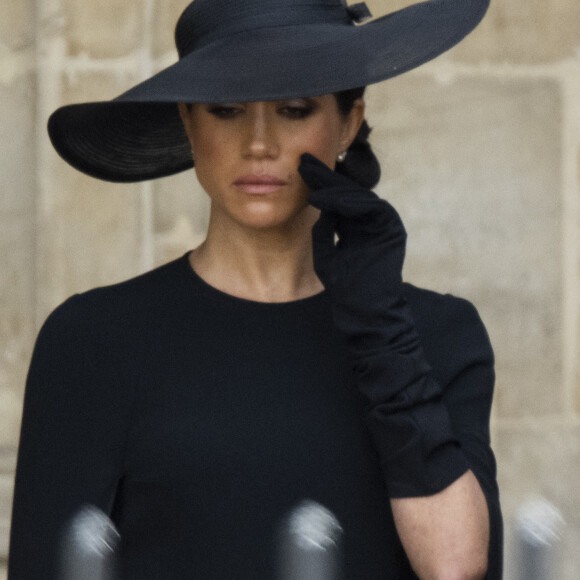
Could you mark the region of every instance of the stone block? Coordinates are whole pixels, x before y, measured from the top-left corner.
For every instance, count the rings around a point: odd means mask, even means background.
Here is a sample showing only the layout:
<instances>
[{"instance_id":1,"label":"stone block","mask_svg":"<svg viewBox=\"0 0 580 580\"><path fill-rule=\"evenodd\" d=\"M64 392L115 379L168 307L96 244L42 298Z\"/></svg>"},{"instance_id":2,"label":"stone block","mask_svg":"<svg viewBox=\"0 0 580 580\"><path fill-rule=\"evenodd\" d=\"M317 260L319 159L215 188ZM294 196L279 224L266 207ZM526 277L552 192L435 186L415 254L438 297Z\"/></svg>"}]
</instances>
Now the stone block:
<instances>
[{"instance_id":1,"label":"stone block","mask_svg":"<svg viewBox=\"0 0 580 580\"><path fill-rule=\"evenodd\" d=\"M14 474L16 463L16 448L0 447L0 579L2 571L2 564L7 561L11 512L14 483Z\"/></svg>"},{"instance_id":2,"label":"stone block","mask_svg":"<svg viewBox=\"0 0 580 580\"><path fill-rule=\"evenodd\" d=\"M510 0L496 1L492 0L489 11L480 26L466 42L460 44L452 53L453 59L476 62L485 61L502 63L527 64L540 64L554 62L576 56L580 47L580 3L575 0L527 0L524 6L519 0Z\"/></svg>"},{"instance_id":3,"label":"stone block","mask_svg":"<svg viewBox=\"0 0 580 580\"><path fill-rule=\"evenodd\" d=\"M0 219L3 225L0 232L0 266L2 273L0 284L0 342L2 346L0 353L0 445L15 445L18 440L23 390L35 334L35 309L34 292L35 288L34 255L31 239L22 239L30 229L20 216L11 216L0 212Z\"/></svg>"},{"instance_id":4,"label":"stone block","mask_svg":"<svg viewBox=\"0 0 580 580\"><path fill-rule=\"evenodd\" d=\"M0 268L2 272L0 287L0 341L2 345L0 352L0 445L11 443L18 434L18 416L20 412L20 401L33 341L35 320L34 303L35 278L34 265L33 240L25 238L27 231L30 232L30 226L19 216L14 216L0 212L0 219L3 225L0 234Z\"/></svg>"},{"instance_id":5,"label":"stone block","mask_svg":"<svg viewBox=\"0 0 580 580\"><path fill-rule=\"evenodd\" d=\"M577 260L575 272L575 283L577 308L580 308L580 213L577 214L576 229L576 235L573 241L568 242L576 244L576 254ZM576 372L575 376L574 409L577 416L580 416L580 342L580 336L576 333L575 355ZM577 192L580 197L580 148L577 157ZM580 317L580 311L576 312L576 320L579 321Z\"/></svg>"},{"instance_id":6,"label":"stone block","mask_svg":"<svg viewBox=\"0 0 580 580\"><path fill-rule=\"evenodd\" d=\"M190 4L191 0L155 0L153 16L154 27L153 32L153 54L157 57L165 55L169 53L175 54L175 60L177 60L177 54L175 49L174 34L175 26L179 17L185 8Z\"/></svg>"},{"instance_id":7,"label":"stone block","mask_svg":"<svg viewBox=\"0 0 580 580\"><path fill-rule=\"evenodd\" d=\"M19 440L20 423L22 412L22 403L28 357L22 357L26 359L17 371L12 371L12 382L6 386L4 385L0 387L0 445L17 445ZM25 351L28 356L29 351ZM30 350L32 346L30 343Z\"/></svg>"},{"instance_id":8,"label":"stone block","mask_svg":"<svg viewBox=\"0 0 580 580\"><path fill-rule=\"evenodd\" d=\"M413 3L408 0L391 0L386 3L382 0L366 0L366 3L372 14L375 19L383 16L384 15L401 9ZM358 3L354 0L348 0L347 4L351 5Z\"/></svg>"},{"instance_id":9,"label":"stone block","mask_svg":"<svg viewBox=\"0 0 580 580\"><path fill-rule=\"evenodd\" d=\"M11 50L19 50L34 45L35 29L35 4L34 0L0 0L0 14L2 14L2 18L0 18L0 50L5 47Z\"/></svg>"},{"instance_id":10,"label":"stone block","mask_svg":"<svg viewBox=\"0 0 580 580\"><path fill-rule=\"evenodd\" d=\"M87 2L83 0L61 0L61 9L65 23L64 33L67 41L69 54L74 56L85 53L90 57L96 59L110 59L124 56L141 47L143 40L143 32L145 24L142 2L120 2L116 0L99 0L99 2Z\"/></svg>"},{"instance_id":11,"label":"stone block","mask_svg":"<svg viewBox=\"0 0 580 580\"><path fill-rule=\"evenodd\" d=\"M16 76L12 76L4 82L0 79L0 125L3 129L0 133L0 149L3 153L0 157L0 211L31 212L33 205L35 181L35 175L34 166L36 154L34 143L36 127L35 111L36 91L35 77L25 72Z\"/></svg>"},{"instance_id":12,"label":"stone block","mask_svg":"<svg viewBox=\"0 0 580 580\"><path fill-rule=\"evenodd\" d=\"M3 560L7 560L9 543L9 536L13 487L13 474L0 474L0 562Z\"/></svg>"},{"instance_id":13,"label":"stone block","mask_svg":"<svg viewBox=\"0 0 580 580\"><path fill-rule=\"evenodd\" d=\"M560 357L561 281L560 118L559 86L548 80L503 80L463 78L444 84L416 72L373 87L368 96L368 118L375 131L371 137L383 167L383 179L377 191L393 202L403 216L409 235L405 277L416 284L467 297L476 303L487 325L497 356L498 386L495 404L501 416L540 415L562 411L563 400Z\"/></svg>"},{"instance_id":14,"label":"stone block","mask_svg":"<svg viewBox=\"0 0 580 580\"><path fill-rule=\"evenodd\" d=\"M190 170L177 175L159 180L155 183L154 198L154 222L156 259L156 263L163 263L182 255L187 251L196 247L205 239L209 214L209 199L197 181L194 170Z\"/></svg>"},{"instance_id":15,"label":"stone block","mask_svg":"<svg viewBox=\"0 0 580 580\"><path fill-rule=\"evenodd\" d=\"M580 353L577 351L580 350L580 345L575 345L577 346L576 353L576 375L574 397L574 409L576 416L580 416L580 365L578 361L580 361Z\"/></svg>"},{"instance_id":16,"label":"stone block","mask_svg":"<svg viewBox=\"0 0 580 580\"><path fill-rule=\"evenodd\" d=\"M75 170L62 161L52 149L49 140L45 136L43 144L47 149L45 159L46 167L39 168L43 173L45 187L39 217L40 253L38 278L39 290L38 298L42 315L46 316L50 310L70 294L96 286L119 281L141 272L141 247L142 243L140 185L107 183L87 176ZM121 92L121 84L128 80L101 73L78 74L73 84L64 84L62 102L74 102L101 98L101 94L113 94Z\"/></svg>"},{"instance_id":17,"label":"stone block","mask_svg":"<svg viewBox=\"0 0 580 580\"><path fill-rule=\"evenodd\" d=\"M23 387L33 341L35 317L34 307L35 277L35 157L34 78L30 75L21 75L7 85L0 83L0 126L2 130L0 137L0 148L3 152L0 159L0 239L0 340L2 347L0 351L0 445L16 444L18 438Z\"/></svg>"},{"instance_id":18,"label":"stone block","mask_svg":"<svg viewBox=\"0 0 580 580\"><path fill-rule=\"evenodd\" d=\"M105 100L113 99L143 79L140 71L124 67L114 68L109 71L91 71L88 66L85 70L78 70L68 75L64 74L58 79L61 83L60 101L50 105L55 109L59 106L74 103Z\"/></svg>"},{"instance_id":19,"label":"stone block","mask_svg":"<svg viewBox=\"0 0 580 580\"><path fill-rule=\"evenodd\" d=\"M580 48L580 3L576 0L527 0L524 5L520 0L492 0L488 12L479 26L456 47L451 50L446 58L463 62L487 62L523 64L537 64L553 62L574 56ZM408 0L398 0L386 3L381 0L368 0L367 3L376 17L414 3Z\"/></svg>"},{"instance_id":20,"label":"stone block","mask_svg":"<svg viewBox=\"0 0 580 580\"><path fill-rule=\"evenodd\" d=\"M560 541L556 542L554 548L559 566L550 577L562 580L577 580L580 567L580 554L577 549L580 538L580 523L578 478L580 478L580 427L576 425L556 425L530 422L529 426L517 427L500 426L494 445L498 461L502 506L506 528L506 578L515 578L517 553L515 539L514 523L518 509L522 503L532 498L543 498L555 506L562 514L565 522Z\"/></svg>"},{"instance_id":21,"label":"stone block","mask_svg":"<svg viewBox=\"0 0 580 580\"><path fill-rule=\"evenodd\" d=\"M62 163L54 173L53 184L60 190L52 195L51 203L55 213L44 216L42 226L43 240L42 244L43 262L40 267L40 292L55 305L71 294L94 287L123 280L137 274L140 269L140 250L141 240L139 187L135 185L114 185L103 183L78 173Z\"/></svg>"}]
</instances>

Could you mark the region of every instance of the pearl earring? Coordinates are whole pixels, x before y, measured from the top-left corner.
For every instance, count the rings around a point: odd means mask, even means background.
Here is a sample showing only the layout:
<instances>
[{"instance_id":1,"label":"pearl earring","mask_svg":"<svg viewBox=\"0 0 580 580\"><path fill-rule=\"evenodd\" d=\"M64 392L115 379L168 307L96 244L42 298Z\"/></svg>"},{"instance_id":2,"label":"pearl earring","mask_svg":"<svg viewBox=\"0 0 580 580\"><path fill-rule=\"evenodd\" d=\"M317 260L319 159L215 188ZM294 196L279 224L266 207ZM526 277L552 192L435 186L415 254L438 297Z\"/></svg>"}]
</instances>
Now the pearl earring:
<instances>
[{"instance_id":1,"label":"pearl earring","mask_svg":"<svg viewBox=\"0 0 580 580\"><path fill-rule=\"evenodd\" d=\"M345 161L347 154L347 152L346 151L340 154L339 154L337 158L338 162L342 162L341 163Z\"/></svg>"}]
</instances>

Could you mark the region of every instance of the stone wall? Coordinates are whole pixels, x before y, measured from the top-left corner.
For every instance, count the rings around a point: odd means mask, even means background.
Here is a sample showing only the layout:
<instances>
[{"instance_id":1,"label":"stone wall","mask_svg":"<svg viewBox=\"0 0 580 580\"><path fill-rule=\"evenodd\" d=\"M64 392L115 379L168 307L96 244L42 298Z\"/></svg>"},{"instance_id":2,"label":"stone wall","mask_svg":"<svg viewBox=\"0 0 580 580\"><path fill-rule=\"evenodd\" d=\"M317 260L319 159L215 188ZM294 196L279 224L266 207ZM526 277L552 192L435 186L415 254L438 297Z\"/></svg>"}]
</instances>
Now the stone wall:
<instances>
[{"instance_id":1,"label":"stone wall","mask_svg":"<svg viewBox=\"0 0 580 580\"><path fill-rule=\"evenodd\" d=\"M417 284L464 296L475 302L489 330L497 357L497 387L492 426L506 523L507 555L506 578L515 579L511 526L517 506L529 497L542 496L555 504L566 517L560 571L553 577L568 580L578 578L580 529L580 319L580 4L575 0L496 0L482 25L464 43L423 68L369 90L367 115L374 128L373 143L383 163L384 176L378 190L398 207L410 233L406 277ZM187 0L98 0L0 0L0 259L0 563L6 558L11 489L24 379L35 335L47 312L72 293L126 278L183 253L202 239L207 217L207 203L191 172L144 185L116 185L98 182L73 171L54 154L45 132L46 117L60 104L111 97L173 60L172 27ZM367 2L376 15L409 3L401 0Z\"/></svg>"}]
</instances>

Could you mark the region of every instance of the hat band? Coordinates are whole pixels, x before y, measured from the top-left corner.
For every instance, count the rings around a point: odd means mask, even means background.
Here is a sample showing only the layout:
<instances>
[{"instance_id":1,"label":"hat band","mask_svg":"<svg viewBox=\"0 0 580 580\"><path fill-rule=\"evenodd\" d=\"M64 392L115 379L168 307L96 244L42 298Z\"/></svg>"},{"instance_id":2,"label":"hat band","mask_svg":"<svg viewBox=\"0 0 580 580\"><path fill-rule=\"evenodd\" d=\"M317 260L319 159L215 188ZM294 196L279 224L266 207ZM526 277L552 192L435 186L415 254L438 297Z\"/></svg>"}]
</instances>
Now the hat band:
<instances>
[{"instance_id":1,"label":"hat band","mask_svg":"<svg viewBox=\"0 0 580 580\"><path fill-rule=\"evenodd\" d=\"M250 33L260 29L293 26L300 26L316 24L330 24L353 25L353 15L343 6L315 6L307 5L291 6L286 5L240 18L236 18L235 10L229 23L222 24L217 28L201 35L195 32L193 25L186 31L183 26L176 41L180 58L213 42L246 31Z\"/></svg>"}]
</instances>

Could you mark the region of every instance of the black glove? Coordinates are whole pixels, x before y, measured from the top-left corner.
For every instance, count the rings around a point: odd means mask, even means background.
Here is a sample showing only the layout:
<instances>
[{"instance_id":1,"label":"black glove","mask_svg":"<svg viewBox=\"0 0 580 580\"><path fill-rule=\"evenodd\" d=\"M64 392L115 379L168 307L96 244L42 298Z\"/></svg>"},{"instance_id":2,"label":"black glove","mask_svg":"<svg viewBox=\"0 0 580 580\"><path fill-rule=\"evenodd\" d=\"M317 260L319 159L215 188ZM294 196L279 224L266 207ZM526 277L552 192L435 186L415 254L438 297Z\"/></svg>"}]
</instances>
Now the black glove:
<instances>
[{"instance_id":1,"label":"black glove","mask_svg":"<svg viewBox=\"0 0 580 580\"><path fill-rule=\"evenodd\" d=\"M445 488L469 468L453 434L447 410L441 402L441 389L431 376L409 308L403 296L402 273L406 242L406 231L396 210L386 201L342 175L335 172L311 155L304 154L298 171L310 189L310 203L321 211L320 219L313 228L313 246L315 271L331 297L334 323L344 333L353 361L353 368L359 389L367 404L366 421L373 436L384 472L390 497L407 497L433 494Z\"/></svg>"}]
</instances>

